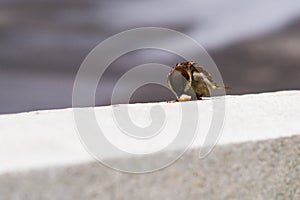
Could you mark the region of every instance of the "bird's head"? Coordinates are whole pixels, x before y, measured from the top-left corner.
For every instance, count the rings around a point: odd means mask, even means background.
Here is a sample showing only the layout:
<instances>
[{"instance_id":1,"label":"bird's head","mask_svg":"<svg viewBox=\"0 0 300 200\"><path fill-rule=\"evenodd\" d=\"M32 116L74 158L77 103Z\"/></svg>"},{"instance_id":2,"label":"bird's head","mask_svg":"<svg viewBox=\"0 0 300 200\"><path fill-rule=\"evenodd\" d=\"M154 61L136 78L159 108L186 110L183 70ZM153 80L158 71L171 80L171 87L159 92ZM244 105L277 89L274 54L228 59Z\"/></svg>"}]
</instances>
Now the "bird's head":
<instances>
[{"instance_id":1,"label":"bird's head","mask_svg":"<svg viewBox=\"0 0 300 200\"><path fill-rule=\"evenodd\" d=\"M190 85L192 80L190 68L190 62L185 62L181 63L177 63L172 69L168 76L168 82L170 89L174 91L176 93L177 97L182 96L180 95L184 94L184 91L188 84Z\"/></svg>"}]
</instances>

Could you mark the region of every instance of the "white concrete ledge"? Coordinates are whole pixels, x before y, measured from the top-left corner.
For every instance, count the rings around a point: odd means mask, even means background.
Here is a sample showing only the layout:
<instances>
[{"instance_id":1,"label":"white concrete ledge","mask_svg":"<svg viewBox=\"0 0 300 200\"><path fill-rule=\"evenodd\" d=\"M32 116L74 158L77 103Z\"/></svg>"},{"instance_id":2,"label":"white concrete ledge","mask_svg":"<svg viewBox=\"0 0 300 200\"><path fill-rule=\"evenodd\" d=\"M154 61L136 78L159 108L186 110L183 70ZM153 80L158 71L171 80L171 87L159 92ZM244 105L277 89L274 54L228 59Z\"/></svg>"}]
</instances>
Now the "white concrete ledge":
<instances>
[{"instance_id":1,"label":"white concrete ledge","mask_svg":"<svg viewBox=\"0 0 300 200\"><path fill-rule=\"evenodd\" d=\"M226 97L226 118L221 137L215 150L204 160L198 160L198 149L201 145L201 141L196 141L193 146L194 150L186 153L184 157L170 167L155 173L143 175L131 175L118 173L99 164L93 164L93 159L84 149L75 131L71 109L33 112L0 116L0 199L104 199L200 199L295 199L300 198L299 180L300 174L300 91L286 91L280 92ZM136 104L130 105L133 109L134 115L143 114L146 108L154 104ZM96 108L97 115L111 117L110 112L112 106ZM203 112L203 116L209 113L209 107L211 100L197 102ZM171 104L161 103L160 105L171 108L178 106L178 104ZM130 162L129 158L121 158L125 161Z\"/></svg>"},{"instance_id":2,"label":"white concrete ledge","mask_svg":"<svg viewBox=\"0 0 300 200\"><path fill-rule=\"evenodd\" d=\"M119 173L103 166L98 163L89 163L64 167L58 167L25 172L2 174L0 178L0 200L62 200L96 200L101 199L122 200L159 199L176 200L189 199L193 200L204 199L243 199L247 200L258 199L300 199L300 193L299 183L300 171L300 136L288 137L257 142L248 142L237 144L217 146L209 156L203 160L198 160L198 151L189 152L173 165L163 170L154 173L139 175L134 175Z\"/></svg>"}]
</instances>

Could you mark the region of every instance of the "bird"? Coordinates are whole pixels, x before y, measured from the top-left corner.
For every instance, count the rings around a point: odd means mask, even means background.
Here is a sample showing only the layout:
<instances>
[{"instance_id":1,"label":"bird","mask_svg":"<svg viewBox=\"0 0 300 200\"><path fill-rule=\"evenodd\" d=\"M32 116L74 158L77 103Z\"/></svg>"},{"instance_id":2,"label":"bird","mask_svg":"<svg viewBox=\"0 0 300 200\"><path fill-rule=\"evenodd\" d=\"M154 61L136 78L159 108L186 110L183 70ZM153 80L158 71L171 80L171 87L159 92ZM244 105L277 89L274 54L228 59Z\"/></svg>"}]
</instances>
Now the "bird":
<instances>
[{"instance_id":1,"label":"bird","mask_svg":"<svg viewBox=\"0 0 300 200\"><path fill-rule=\"evenodd\" d=\"M197 63L190 61L186 62L178 63L172 68L171 72L167 75L167 80L169 88L175 93L177 97L176 101L200 100L204 97L210 97L213 89L230 89L230 87L220 85L214 82L210 73L204 69L204 67Z\"/></svg>"}]
</instances>

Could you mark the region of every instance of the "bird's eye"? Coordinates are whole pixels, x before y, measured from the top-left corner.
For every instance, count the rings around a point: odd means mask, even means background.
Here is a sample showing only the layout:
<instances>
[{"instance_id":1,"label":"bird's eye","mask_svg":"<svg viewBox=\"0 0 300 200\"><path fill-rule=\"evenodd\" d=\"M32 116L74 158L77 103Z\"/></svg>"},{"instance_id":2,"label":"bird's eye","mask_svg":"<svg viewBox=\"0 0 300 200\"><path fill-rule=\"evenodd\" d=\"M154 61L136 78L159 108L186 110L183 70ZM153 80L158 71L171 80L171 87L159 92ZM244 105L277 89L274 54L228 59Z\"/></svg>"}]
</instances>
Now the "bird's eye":
<instances>
[{"instance_id":1,"label":"bird's eye","mask_svg":"<svg viewBox=\"0 0 300 200\"><path fill-rule=\"evenodd\" d=\"M176 66L179 66L179 63L176 63Z\"/></svg>"}]
</instances>

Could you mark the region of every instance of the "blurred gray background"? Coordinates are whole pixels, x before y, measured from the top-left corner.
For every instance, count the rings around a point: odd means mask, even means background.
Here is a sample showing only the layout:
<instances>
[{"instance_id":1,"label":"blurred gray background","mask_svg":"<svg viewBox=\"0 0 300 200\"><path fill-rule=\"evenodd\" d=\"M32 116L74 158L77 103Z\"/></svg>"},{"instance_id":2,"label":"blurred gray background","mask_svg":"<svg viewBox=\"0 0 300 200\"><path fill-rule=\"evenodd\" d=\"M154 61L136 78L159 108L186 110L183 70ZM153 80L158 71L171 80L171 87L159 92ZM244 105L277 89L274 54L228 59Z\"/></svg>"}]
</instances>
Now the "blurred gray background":
<instances>
[{"instance_id":1,"label":"blurred gray background","mask_svg":"<svg viewBox=\"0 0 300 200\"><path fill-rule=\"evenodd\" d=\"M99 43L112 35L128 29L145 26L157 26L169 28L182 32L192 37L205 47L216 63L223 76L224 83L234 88L227 93L234 94L254 93L292 89L300 89L300 1L291 1L255 0L251 1L229 0L225 1L209 0L202 0L174 1L168 0L138 1L118 0L114 1L68 0L0 0L0 113L11 113L44 109L49 109L71 107L73 82L81 63L89 52ZM96 97L97 105L108 105L114 84L122 74L136 65L151 62L159 62L170 66L183 60L177 56L169 53L156 50L144 50L140 52L133 52L121 57L112 64L105 74L104 79L100 81ZM135 102L163 101L173 99L173 94L165 88L154 85L147 85L136 91L131 100Z\"/></svg>"}]
</instances>

